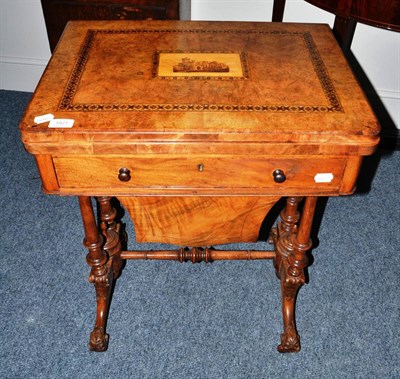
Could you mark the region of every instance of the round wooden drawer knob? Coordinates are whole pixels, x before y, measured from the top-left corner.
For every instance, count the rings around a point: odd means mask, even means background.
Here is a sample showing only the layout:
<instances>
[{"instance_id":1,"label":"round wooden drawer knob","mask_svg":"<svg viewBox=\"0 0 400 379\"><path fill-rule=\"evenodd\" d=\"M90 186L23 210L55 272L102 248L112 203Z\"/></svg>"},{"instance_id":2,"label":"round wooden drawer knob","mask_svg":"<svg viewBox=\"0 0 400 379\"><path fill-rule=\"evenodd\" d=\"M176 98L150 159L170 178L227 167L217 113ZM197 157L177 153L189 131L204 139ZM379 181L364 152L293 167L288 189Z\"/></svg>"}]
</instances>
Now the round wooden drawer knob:
<instances>
[{"instance_id":1,"label":"round wooden drawer knob","mask_svg":"<svg viewBox=\"0 0 400 379\"><path fill-rule=\"evenodd\" d=\"M284 170L276 169L273 173L273 177L275 182L278 183L283 183L286 179L286 177L283 171Z\"/></svg>"},{"instance_id":2,"label":"round wooden drawer knob","mask_svg":"<svg viewBox=\"0 0 400 379\"><path fill-rule=\"evenodd\" d=\"M129 169L124 167L125 168L120 168L119 171L118 179L123 182L125 182L130 181L131 177L131 173Z\"/></svg>"}]
</instances>

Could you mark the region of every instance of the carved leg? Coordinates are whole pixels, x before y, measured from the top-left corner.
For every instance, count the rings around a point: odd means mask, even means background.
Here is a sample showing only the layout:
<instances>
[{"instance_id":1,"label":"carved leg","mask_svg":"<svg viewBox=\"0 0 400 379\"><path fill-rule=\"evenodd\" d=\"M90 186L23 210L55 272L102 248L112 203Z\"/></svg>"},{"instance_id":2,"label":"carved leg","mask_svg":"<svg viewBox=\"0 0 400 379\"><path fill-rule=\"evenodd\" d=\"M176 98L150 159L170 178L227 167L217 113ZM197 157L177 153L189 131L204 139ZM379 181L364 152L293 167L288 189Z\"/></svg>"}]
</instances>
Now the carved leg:
<instances>
[{"instance_id":1,"label":"carved leg","mask_svg":"<svg viewBox=\"0 0 400 379\"><path fill-rule=\"evenodd\" d=\"M89 252L86 259L91 268L89 282L94 284L96 292L97 306L96 319L94 328L90 335L89 348L95 351L104 351L107 349L109 336L105 332L108 310L109 306L112 280L112 271L109 266L108 254L103 248L103 238L98 230L92 206L90 197L82 196L79 199L81 212L85 233L84 246L88 248Z\"/></svg>"},{"instance_id":2,"label":"carved leg","mask_svg":"<svg viewBox=\"0 0 400 379\"><path fill-rule=\"evenodd\" d=\"M98 200L100 208L100 213L101 221L100 228L106 241L103 247L108 254L111 262L111 266L113 270L113 278L115 279L119 277L122 269L122 260L120 255L122 250L121 224L116 221L117 212L111 203L111 197L99 197Z\"/></svg>"},{"instance_id":3,"label":"carved leg","mask_svg":"<svg viewBox=\"0 0 400 379\"><path fill-rule=\"evenodd\" d=\"M281 258L280 269L282 300L282 307L284 327L284 331L281 337L281 343L278 347L278 352L296 352L300 351L300 339L296 329L295 316L295 306L297 294L299 289L305 282L304 268L305 269L308 261L306 253L310 248L312 244L310 238L313 217L317 200L317 197L307 197L305 202L300 224L298 229L293 225L292 230L283 233L279 237L277 245L277 253Z\"/></svg>"},{"instance_id":4,"label":"carved leg","mask_svg":"<svg viewBox=\"0 0 400 379\"><path fill-rule=\"evenodd\" d=\"M295 304L298 290L304 282L299 277L299 280L292 280L292 277L286 277L287 269L286 267L282 269L281 278L282 306L282 310L284 327L284 331L281 335L281 343L278 347L278 351L282 353L292 352L296 352L300 351L300 338L297 332L295 321ZM282 267L286 266L284 263Z\"/></svg>"},{"instance_id":5,"label":"carved leg","mask_svg":"<svg viewBox=\"0 0 400 379\"><path fill-rule=\"evenodd\" d=\"M289 197L286 201L286 205L280 214L281 221L279 222L272 238L275 246L276 246L276 257L274 261L274 265L276 274L280 279L281 264L283 259L287 258L292 250L292 246L290 245L288 237L292 234L296 233L297 227L297 223L300 219L300 215L298 211L298 205L302 199L301 197Z\"/></svg>"}]
</instances>

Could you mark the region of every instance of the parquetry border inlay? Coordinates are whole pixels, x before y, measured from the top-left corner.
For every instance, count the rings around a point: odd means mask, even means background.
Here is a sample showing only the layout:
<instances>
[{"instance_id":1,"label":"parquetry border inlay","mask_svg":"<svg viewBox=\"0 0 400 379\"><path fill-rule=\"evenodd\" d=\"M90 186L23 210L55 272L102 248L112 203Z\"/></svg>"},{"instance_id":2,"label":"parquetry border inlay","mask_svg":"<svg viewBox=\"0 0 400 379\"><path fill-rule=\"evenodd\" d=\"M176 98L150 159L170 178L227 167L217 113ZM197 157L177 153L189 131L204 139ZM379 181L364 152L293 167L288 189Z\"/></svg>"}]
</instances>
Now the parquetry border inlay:
<instances>
[{"instance_id":1,"label":"parquetry border inlay","mask_svg":"<svg viewBox=\"0 0 400 379\"><path fill-rule=\"evenodd\" d=\"M304 113L321 112L344 112L336 91L311 35L309 32L281 31L241 30L230 29L222 30L184 29L170 29L154 30L138 29L100 30L88 30L87 34L57 110L63 111L86 112L107 111L105 112L120 111L166 111L193 112L204 111L217 112L221 111L226 112L233 111L278 112L300 112ZM268 105L270 104L262 105L242 104L238 105L226 104L146 104L137 103L133 104L96 104L74 103L74 97L77 91L90 51L97 36L103 34L137 34L140 33L189 33L200 34L213 33L236 34L263 34L288 35L297 36L303 39L308 51L316 74L327 99L329 105L288 105L284 104ZM248 75L248 66L246 69Z\"/></svg>"}]
</instances>

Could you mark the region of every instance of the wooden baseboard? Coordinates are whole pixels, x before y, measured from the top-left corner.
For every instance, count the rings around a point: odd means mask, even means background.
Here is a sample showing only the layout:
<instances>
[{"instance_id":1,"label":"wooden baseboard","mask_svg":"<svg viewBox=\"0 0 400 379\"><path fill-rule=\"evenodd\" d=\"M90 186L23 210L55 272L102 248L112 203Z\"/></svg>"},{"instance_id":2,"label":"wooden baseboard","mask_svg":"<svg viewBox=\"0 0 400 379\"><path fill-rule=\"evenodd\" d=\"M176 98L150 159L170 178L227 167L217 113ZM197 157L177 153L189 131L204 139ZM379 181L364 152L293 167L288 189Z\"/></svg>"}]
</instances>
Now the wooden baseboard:
<instances>
[{"instance_id":1,"label":"wooden baseboard","mask_svg":"<svg viewBox=\"0 0 400 379\"><path fill-rule=\"evenodd\" d=\"M48 58L39 59L27 57L8 57L0 55L0 71L1 73L0 88L6 90L10 90L28 92L33 92L47 64Z\"/></svg>"}]
</instances>

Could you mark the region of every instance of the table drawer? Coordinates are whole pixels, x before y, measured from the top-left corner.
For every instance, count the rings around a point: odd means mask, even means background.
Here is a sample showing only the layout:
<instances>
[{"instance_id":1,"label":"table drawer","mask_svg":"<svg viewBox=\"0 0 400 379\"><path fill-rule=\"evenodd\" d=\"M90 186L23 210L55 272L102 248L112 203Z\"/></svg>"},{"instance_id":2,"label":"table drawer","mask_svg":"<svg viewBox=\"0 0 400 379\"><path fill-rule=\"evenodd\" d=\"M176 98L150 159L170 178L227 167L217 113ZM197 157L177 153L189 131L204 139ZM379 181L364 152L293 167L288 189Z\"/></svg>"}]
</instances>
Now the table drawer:
<instances>
[{"instance_id":1,"label":"table drawer","mask_svg":"<svg viewBox=\"0 0 400 379\"><path fill-rule=\"evenodd\" d=\"M339 188L347 160L343 158L279 158L236 156L200 156L76 156L54 157L53 160L59 184L61 188L202 188L302 188L325 187L330 189Z\"/></svg>"}]
</instances>

